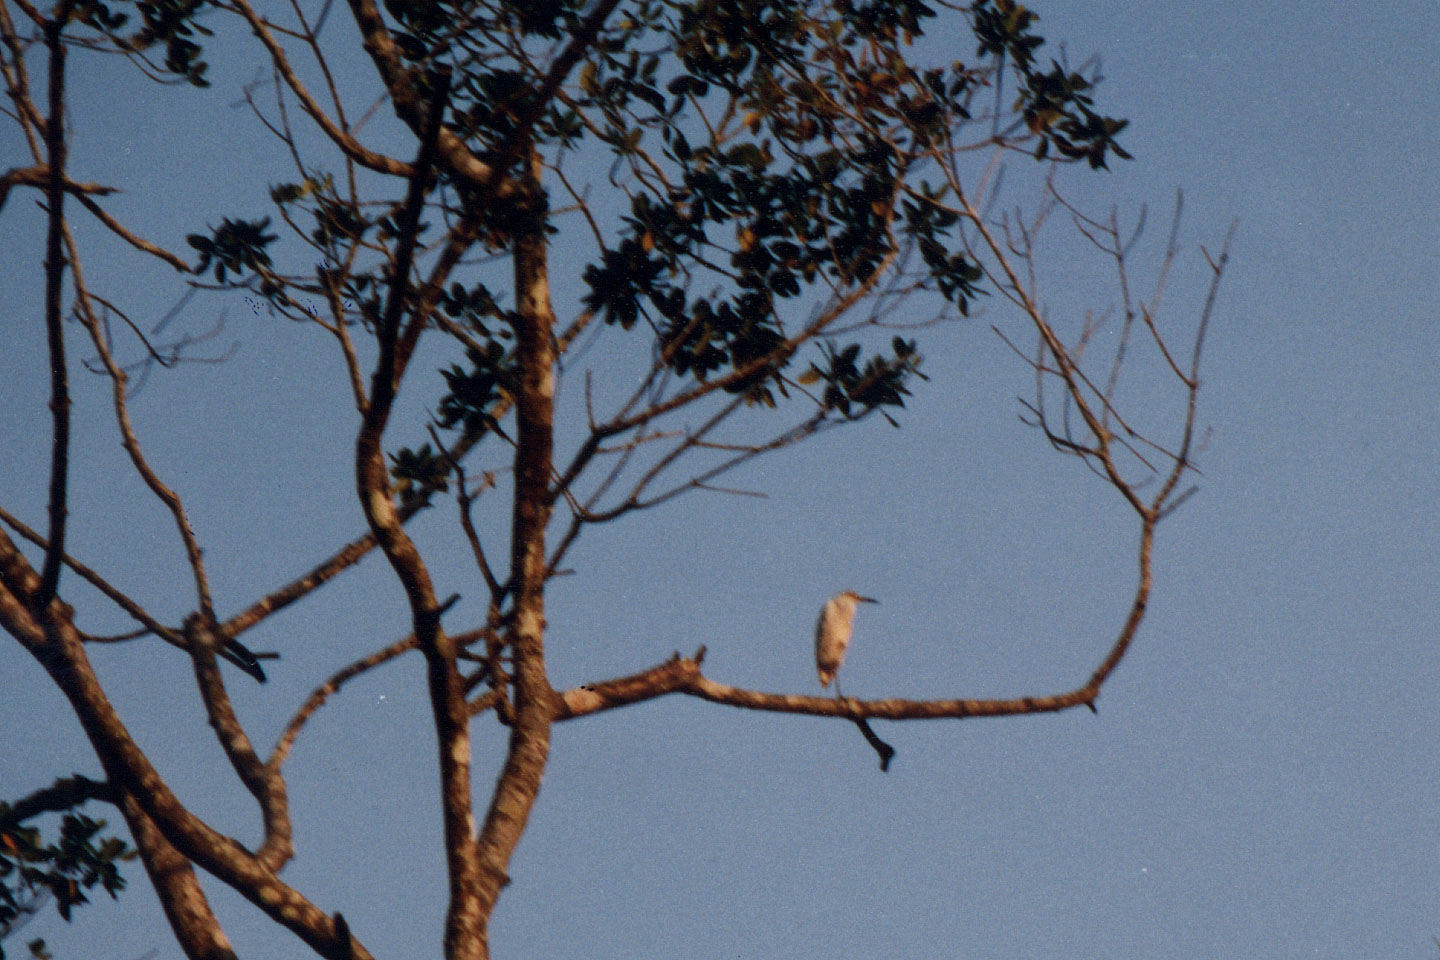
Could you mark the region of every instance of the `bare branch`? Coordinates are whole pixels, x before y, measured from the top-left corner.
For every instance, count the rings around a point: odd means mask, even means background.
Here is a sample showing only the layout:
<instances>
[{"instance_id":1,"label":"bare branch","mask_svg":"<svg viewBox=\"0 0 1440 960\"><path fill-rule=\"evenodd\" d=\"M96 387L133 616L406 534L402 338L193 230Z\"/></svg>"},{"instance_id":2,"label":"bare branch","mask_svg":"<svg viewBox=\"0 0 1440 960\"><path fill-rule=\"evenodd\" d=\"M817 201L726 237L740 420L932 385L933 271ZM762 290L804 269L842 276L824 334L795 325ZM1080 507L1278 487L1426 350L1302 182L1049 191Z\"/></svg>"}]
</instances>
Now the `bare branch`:
<instances>
[{"instance_id":1,"label":"bare branch","mask_svg":"<svg viewBox=\"0 0 1440 960\"><path fill-rule=\"evenodd\" d=\"M43 608L54 598L58 587L66 532L70 421L70 401L61 312L62 283L66 262L63 252L66 145L64 131L64 94L66 50L61 38L75 0L62 0L44 27L45 42L49 54L48 115L45 127L45 143L48 160L46 252L44 262L45 280L44 311L51 371L51 409L53 419L48 510L49 532L36 603Z\"/></svg>"},{"instance_id":2,"label":"bare branch","mask_svg":"<svg viewBox=\"0 0 1440 960\"><path fill-rule=\"evenodd\" d=\"M202 557L203 553L191 527L180 497L158 477L144 456L130 420L126 395L127 376L114 359L98 318L90 308L81 268L71 239L70 244L72 268L79 301L78 314L112 383L112 404L124 447L134 467L153 494L167 507L182 541L192 573L200 609L213 618L211 592Z\"/></svg>"},{"instance_id":3,"label":"bare branch","mask_svg":"<svg viewBox=\"0 0 1440 960\"><path fill-rule=\"evenodd\" d=\"M237 842L219 833L183 806L135 743L106 696L85 655L81 638L71 622L69 609L55 603L39 609L33 604L40 579L4 532L0 530L0 624L36 658L68 701L96 750L109 781L135 801L135 806L182 855L241 893L268 916L291 931L322 955L335 955L338 950L333 920L292 888L282 882ZM356 943L354 955L358 960L370 960L370 955Z\"/></svg>"},{"instance_id":4,"label":"bare branch","mask_svg":"<svg viewBox=\"0 0 1440 960\"><path fill-rule=\"evenodd\" d=\"M164 625L152 617L136 602L117 589L96 572L67 553L63 559L81 578L93 586L143 626L142 630L114 638L87 637L86 642L122 642L152 634L182 650L188 650L188 645L180 632ZM218 655L262 682L265 677L258 664L259 659L274 659L278 655L271 653L253 653L227 635L223 644L217 651ZM0 508L0 520L15 529L22 537L44 548L44 538L11 514Z\"/></svg>"},{"instance_id":5,"label":"bare branch","mask_svg":"<svg viewBox=\"0 0 1440 960\"><path fill-rule=\"evenodd\" d=\"M559 693L555 717L557 723L677 693L693 696L719 704L752 710L839 718L851 721L863 719L909 720L958 719L1058 712L1078 706L1092 707L1117 658L1113 652L1085 685L1064 693L997 700L987 699L910 700L901 698L875 700L758 692L715 682L701 675L699 660L703 652L690 660L676 655L664 663L630 676L574 688Z\"/></svg>"},{"instance_id":6,"label":"bare branch","mask_svg":"<svg viewBox=\"0 0 1440 960\"><path fill-rule=\"evenodd\" d=\"M506 870L536 801L549 750L553 691L548 680L544 647L546 566L545 537L553 503L549 488L554 468L555 369L559 348L555 335L556 319L550 299L548 251L539 157L527 139L520 191L526 199L523 220L512 241L516 309L509 320L516 344L517 381L515 390L516 430L509 586L513 606L507 638L513 659L511 733L505 760L472 851L480 871L473 890L458 891L452 876L452 911L447 933L461 933L463 923L480 936L464 948L467 956L482 957L487 953L483 931L507 877ZM499 666L498 650L493 642L489 652L492 671Z\"/></svg>"},{"instance_id":7,"label":"bare branch","mask_svg":"<svg viewBox=\"0 0 1440 960\"><path fill-rule=\"evenodd\" d=\"M247 0L230 0L230 5L242 15L255 35L265 47L276 69L299 100L304 110L316 123L330 140L350 159L364 167L386 174L403 177L413 177L415 172L412 166L369 149L358 142L344 127L336 125L318 104L294 71L283 49L272 35L269 27L255 12Z\"/></svg>"},{"instance_id":8,"label":"bare branch","mask_svg":"<svg viewBox=\"0 0 1440 960\"><path fill-rule=\"evenodd\" d=\"M228 634L237 636L247 631L270 615L287 607L355 564L377 545L374 532L368 532L347 544L311 570L275 591L256 601L250 606L223 623L223 628ZM423 502L417 500L413 505L397 510L397 521L403 524L423 508Z\"/></svg>"},{"instance_id":9,"label":"bare branch","mask_svg":"<svg viewBox=\"0 0 1440 960\"><path fill-rule=\"evenodd\" d=\"M31 155L39 164L44 158L43 140L46 122L30 96L28 75L24 60L24 48L5 4L0 4L0 39L11 55L9 61L0 60L0 76L4 77L7 89L16 107L18 121L26 140ZM43 19L33 7L22 7L33 22L43 25Z\"/></svg>"},{"instance_id":10,"label":"bare branch","mask_svg":"<svg viewBox=\"0 0 1440 960\"><path fill-rule=\"evenodd\" d=\"M334 674L314 691L287 724L266 764L267 770L278 775L303 727L319 708L350 679L418 647L415 634L410 635L347 666Z\"/></svg>"},{"instance_id":11,"label":"bare branch","mask_svg":"<svg viewBox=\"0 0 1440 960\"><path fill-rule=\"evenodd\" d=\"M371 378L370 400L356 443L356 489L371 529L408 596L417 644L426 658L428 683L439 748L446 861L451 887L445 939L447 956L474 956L486 915L479 896L484 879L471 809L469 719L463 688L455 665L456 647L440 625L440 609L426 565L396 517L380 443L406 363L433 306L444 275L474 240L474 234L454 230L427 289L428 305L423 295L403 333L400 324L418 231L418 219L429 173L435 159L448 94L449 72L443 69L438 76L405 206L400 218L400 247L393 264L389 297L377 326L379 356Z\"/></svg>"},{"instance_id":12,"label":"bare branch","mask_svg":"<svg viewBox=\"0 0 1440 960\"><path fill-rule=\"evenodd\" d=\"M503 591L491 568L474 527L471 515L473 496L467 488L465 471L461 463L454 458L448 448L443 444L433 428L429 427L429 433L456 476L456 497L462 529L471 548L472 554L495 603L500 603ZM486 487L492 484L494 478L487 478Z\"/></svg>"}]
</instances>

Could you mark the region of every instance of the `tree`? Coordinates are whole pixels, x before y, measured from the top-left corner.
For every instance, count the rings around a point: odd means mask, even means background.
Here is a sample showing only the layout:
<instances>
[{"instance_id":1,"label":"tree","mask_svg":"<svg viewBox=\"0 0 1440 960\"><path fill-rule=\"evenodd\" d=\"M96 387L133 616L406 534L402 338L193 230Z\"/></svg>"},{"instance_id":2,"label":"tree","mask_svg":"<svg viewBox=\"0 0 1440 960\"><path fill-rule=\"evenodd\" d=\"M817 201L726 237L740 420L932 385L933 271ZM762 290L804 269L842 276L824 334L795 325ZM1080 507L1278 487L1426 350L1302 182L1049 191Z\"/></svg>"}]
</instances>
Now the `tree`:
<instances>
[{"instance_id":1,"label":"tree","mask_svg":"<svg viewBox=\"0 0 1440 960\"><path fill-rule=\"evenodd\" d=\"M0 622L49 674L82 725L105 775L17 801L0 824L10 839L26 817L96 799L116 807L187 957L234 956L198 882L202 873L232 888L323 957L370 957L335 905L319 905L280 877L294 853L284 763L308 721L346 680L414 650L423 658L435 734L449 894L444 941L447 958L488 957L487 929L538 794L554 724L677 692L734 708L829 717L856 723L887 765L891 752L866 721L1010 715L1091 707L1134 638L1147 608L1154 529L1190 492L1201 346L1226 254L1211 260L1212 283L1183 353L1155 316L1176 246L1172 231L1153 298L1135 299L1127 271L1132 244L1116 217L1089 219L1050 182L1031 216L993 214L997 164L1008 157L1105 170L1126 122L1097 112L1093 74L1040 58L1035 14L1008 0L928 6L918 2L423 2L351 0L347 7L378 93L412 137L408 154L386 153L367 140L336 58L357 55L327 24L332 4L271 14L243 0L62 1L47 13L19 0L0 6L4 76L32 162L4 174L0 205L18 187L38 191L46 211L44 314L50 352L51 465L44 529L6 511L0 537ZM1078 458L1131 508L1139 528L1138 572L1128 612L1107 655L1075 690L1003 700L862 700L741 690L703 675L704 648L611 680L555 691L546 668L546 593L581 533L702 489L755 458L878 415L894 424L923 363L909 330L968 315L981 297L1013 307L1035 345L996 327L1034 375L1025 418L1056 451ZM179 491L148 462L127 410L135 372L192 359L195 343L157 344L120 302L87 287L67 205L82 207L119 240L186 275L191 290L225 290L334 340L358 418L351 480L369 529L306 572L226 618L216 609L210 571ZM73 178L67 159L67 56L119 52L163 82L207 86L204 39L230 29L253 35L273 77L274 107L246 98L294 162L294 180L272 186L270 213L240 212L187 237L193 261L121 224L99 203L110 188ZM169 624L66 551L71 414L66 322L75 324L112 386L112 415L135 473L167 510L193 579L193 612ZM295 713L270 756L259 754L233 706L219 659L264 682L267 654L247 650L244 634L322 588L377 548L390 566L413 630L325 680ZM234 774L258 805L265 832L253 849L222 834L181 802L131 735L87 658L87 642L157 636L193 659L196 693ZM1058 212L1110 258L1119 290L1119 317L1064 329L1037 295L1036 232ZM438 591L431 558L406 524L450 494L487 610L477 623L446 622L456 600ZM584 422L557 422L556 383L562 361L595 335L614 341L621 360L586 374ZM494 724L506 728L506 756L477 826L470 744ZM93 636L65 589L83 581L136 621L127 638ZM1142 346L1178 403L1168 424L1121 388ZM446 360L429 424L397 418L402 390L429 390L414 368L429 349ZM509 544L487 542L472 520L476 499L501 490L510 498ZM927 29L961 22L975 40L965 59L931 57ZM106 840L90 859L108 869L127 851ZM44 862L44 848L27 832L26 857ZM23 899L41 874L10 880Z\"/></svg>"}]
</instances>

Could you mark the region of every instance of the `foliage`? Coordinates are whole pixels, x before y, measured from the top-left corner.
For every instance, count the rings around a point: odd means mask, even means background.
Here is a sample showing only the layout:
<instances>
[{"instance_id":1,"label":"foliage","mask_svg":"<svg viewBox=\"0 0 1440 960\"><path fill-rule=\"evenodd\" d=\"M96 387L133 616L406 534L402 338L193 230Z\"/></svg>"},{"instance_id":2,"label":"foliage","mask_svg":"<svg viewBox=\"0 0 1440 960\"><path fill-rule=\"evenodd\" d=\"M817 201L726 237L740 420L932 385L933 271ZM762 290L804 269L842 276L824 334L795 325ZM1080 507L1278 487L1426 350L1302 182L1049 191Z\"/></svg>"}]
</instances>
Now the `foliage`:
<instances>
[{"instance_id":1,"label":"foliage","mask_svg":"<svg viewBox=\"0 0 1440 960\"><path fill-rule=\"evenodd\" d=\"M80 0L72 15L112 39L119 50L142 54L153 45L164 44L163 70L196 87L208 87L210 82L204 77L209 65L199 58L203 48L192 37L208 37L214 34L198 20L207 5L206 0L135 0L133 7L143 26L127 34L125 29L132 19L123 8L132 4L94 0Z\"/></svg>"},{"instance_id":2,"label":"foliage","mask_svg":"<svg viewBox=\"0 0 1440 960\"><path fill-rule=\"evenodd\" d=\"M194 273L203 274L213 263L215 280L223 283L227 278L227 272L242 276L246 272L260 273L273 265L266 248L278 238L266 232L271 220L267 217L256 221L233 220L226 218L218 228L213 228L211 236L192 234L187 237L187 243L200 254Z\"/></svg>"},{"instance_id":3,"label":"foliage","mask_svg":"<svg viewBox=\"0 0 1440 960\"><path fill-rule=\"evenodd\" d=\"M98 887L114 898L126 885L119 871L118 862L134 859L135 853L123 839L102 835L107 823L73 811L62 816L58 838L46 843L39 829L12 821L10 805L0 801L0 940L37 908L40 897L47 895L52 898L60 915L69 922L75 907L89 902L85 892ZM0 960L6 955L0 947Z\"/></svg>"},{"instance_id":4,"label":"foliage","mask_svg":"<svg viewBox=\"0 0 1440 960\"><path fill-rule=\"evenodd\" d=\"M963 315L984 290L982 269L970 252L945 169L972 129L974 138L1103 167L1109 154L1129 157L1114 140L1126 123L1094 112L1091 80L1053 64L1047 72L1037 66L1036 14L1008 0L982 0L967 8L979 60L925 65L913 62L910 46L938 14L931 5L907 0L854 4L770 0L628 3L600 30L573 68L574 84L537 103L535 72L557 42L589 32L589 3L388 2L393 38L421 93L432 91L434 63L463 63L449 96L449 127L473 153L518 168L517 142L526 138L558 171L567 154L598 148L608 151L628 209L597 235L597 257L581 269L583 304L611 326L647 330L677 385L729 377L723 390L772 406L795 382L787 374L796 348L834 319L824 306L865 294L889 268L919 254L907 290L936 290ZM466 364L445 369L436 420L442 427L484 432L497 426L487 412L511 376L504 310L489 283L455 281L441 294L439 309L482 339L465 346ZM285 209L309 208L316 226L307 238L326 253L328 282L339 284L367 325L377 313L387 266L330 272L369 240L395 236L394 212L374 218L336 191L332 175L309 169L301 182L272 188L272 197ZM827 382L822 405L848 418L905 405L906 381L920 371L920 353L894 351L852 342L806 366ZM197 272L213 267L217 280L254 282L271 301L321 290L297 273L284 281L271 270L269 220L234 219L188 241L200 254ZM1008 62L1017 79L1016 126L1001 133L978 104ZM496 256L507 251L518 209L491 199L478 214L481 243ZM474 185L441 167L438 185L445 210L465 210Z\"/></svg>"}]
</instances>

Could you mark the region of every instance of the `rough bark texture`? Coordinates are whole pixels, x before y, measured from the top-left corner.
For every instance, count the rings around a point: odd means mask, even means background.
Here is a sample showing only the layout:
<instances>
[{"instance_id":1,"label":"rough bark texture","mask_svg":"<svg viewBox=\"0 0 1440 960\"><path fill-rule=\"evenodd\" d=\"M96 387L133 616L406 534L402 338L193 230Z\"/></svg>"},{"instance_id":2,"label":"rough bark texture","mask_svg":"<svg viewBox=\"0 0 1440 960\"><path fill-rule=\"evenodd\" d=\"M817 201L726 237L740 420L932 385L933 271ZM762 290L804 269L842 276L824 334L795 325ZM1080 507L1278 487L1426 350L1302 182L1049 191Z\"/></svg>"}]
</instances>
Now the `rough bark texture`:
<instances>
[{"instance_id":1,"label":"rough bark texture","mask_svg":"<svg viewBox=\"0 0 1440 960\"><path fill-rule=\"evenodd\" d=\"M195 874L192 864L169 843L131 795L125 794L120 806L146 871L177 940L189 960L235 960L236 954L213 913Z\"/></svg>"},{"instance_id":2,"label":"rough bark texture","mask_svg":"<svg viewBox=\"0 0 1440 960\"><path fill-rule=\"evenodd\" d=\"M512 526L512 586L515 614L510 643L514 659L514 715L507 756L480 834L481 857L485 868L484 904L487 918L506 880L506 870L536 800L548 755L555 695L549 684L544 657L546 553L544 536L550 515L549 480L552 472L555 344L553 311L549 300L544 221L532 169L528 193L534 205L515 239L514 250L517 315L514 325L519 371L515 473L516 490Z\"/></svg>"}]
</instances>

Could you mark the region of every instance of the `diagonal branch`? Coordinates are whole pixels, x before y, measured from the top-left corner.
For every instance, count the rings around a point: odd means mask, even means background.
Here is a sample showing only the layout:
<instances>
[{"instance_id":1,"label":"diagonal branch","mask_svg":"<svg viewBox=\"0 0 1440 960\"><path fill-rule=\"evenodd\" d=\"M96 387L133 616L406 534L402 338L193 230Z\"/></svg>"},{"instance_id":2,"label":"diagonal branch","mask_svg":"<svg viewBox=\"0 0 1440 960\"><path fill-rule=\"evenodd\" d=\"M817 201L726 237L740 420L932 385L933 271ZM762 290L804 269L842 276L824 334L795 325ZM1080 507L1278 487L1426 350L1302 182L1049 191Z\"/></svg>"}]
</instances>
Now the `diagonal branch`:
<instances>
[{"instance_id":1,"label":"diagonal branch","mask_svg":"<svg viewBox=\"0 0 1440 960\"><path fill-rule=\"evenodd\" d=\"M352 15L361 33L364 49L371 58L392 101L396 114L419 135L425 129L426 121L420 95L411 72L403 66L400 52L373 0L350 0ZM493 192L491 199L503 198L513 193L513 183L499 176L496 167L478 158L452 131L442 125L438 129L436 144L437 154L449 171L479 189Z\"/></svg>"},{"instance_id":2,"label":"diagonal branch","mask_svg":"<svg viewBox=\"0 0 1440 960\"><path fill-rule=\"evenodd\" d=\"M152 633L171 645L183 650L187 649L186 641L180 633L155 619L142 606L99 575L96 571L66 553L63 557L64 563L128 614L145 628L145 632ZM254 676L258 669L257 658L273 658L275 654L253 654L231 638L217 651L218 655ZM27 540L45 549L47 543L42 536L4 509L0 507L0 521L9 526ZM263 680L263 672L257 678Z\"/></svg>"},{"instance_id":3,"label":"diagonal branch","mask_svg":"<svg viewBox=\"0 0 1440 960\"><path fill-rule=\"evenodd\" d=\"M258 600L223 624L225 632L232 637L242 634L270 615L287 607L355 564L377 545L374 532L368 531L340 549L308 572ZM465 432L447 452L447 465L461 462L488 432L482 429ZM397 518L403 525L428 505L428 496L438 490L440 480L435 480L423 486L418 497L397 509ZM558 349L563 353L594 317L592 312L586 312L574 321L559 338ZM508 395L498 399L490 411L491 420L499 421L512 406Z\"/></svg>"},{"instance_id":4,"label":"diagonal branch","mask_svg":"<svg viewBox=\"0 0 1440 960\"><path fill-rule=\"evenodd\" d=\"M610 13L618 6L619 0L600 0L572 35L564 50L555 58L539 86L516 118L515 133L500 152L508 157L515 150L521 133L530 129L541 117L572 70L591 48Z\"/></svg>"},{"instance_id":5,"label":"diagonal branch","mask_svg":"<svg viewBox=\"0 0 1440 960\"><path fill-rule=\"evenodd\" d=\"M266 763L266 767L277 774L288 757L303 727L320 707L350 679L418 647L417 639L413 633L398 641L350 664L338 671L312 692L305 702L288 723Z\"/></svg>"},{"instance_id":6,"label":"diagonal branch","mask_svg":"<svg viewBox=\"0 0 1440 960\"><path fill-rule=\"evenodd\" d=\"M167 785L128 732L93 671L67 608L57 603L38 609L35 604L40 579L5 533L0 530L0 625L20 642L43 667L69 703L104 767L107 780L135 802L136 808L182 856L229 885L276 922L290 930L323 956L344 956L334 920L293 888L282 882L238 842L219 833L185 807ZM348 945L357 960L369 960L370 954L352 940Z\"/></svg>"},{"instance_id":7,"label":"diagonal branch","mask_svg":"<svg viewBox=\"0 0 1440 960\"><path fill-rule=\"evenodd\" d=\"M373 171L396 176L413 177L415 172L412 166L365 147L345 128L334 123L315 100L293 69L283 49L275 39L267 26L246 0L231 0L232 5L246 21L255 35L265 47L277 71L298 99L306 113L312 118L330 140L352 161Z\"/></svg>"},{"instance_id":8,"label":"diagonal branch","mask_svg":"<svg viewBox=\"0 0 1440 960\"><path fill-rule=\"evenodd\" d=\"M77 298L77 315L86 330L111 382L112 405L124 448L137 472L150 490L169 510L183 544L194 581L200 611L210 619L214 618L210 586L203 562L203 554L178 494L164 483L150 466L141 449L130 419L126 391L128 376L114 359L106 332L92 307L74 239L67 226L65 230L65 242L69 252ZM254 653L227 636L224 656L260 682L265 682L265 676Z\"/></svg>"}]
</instances>

